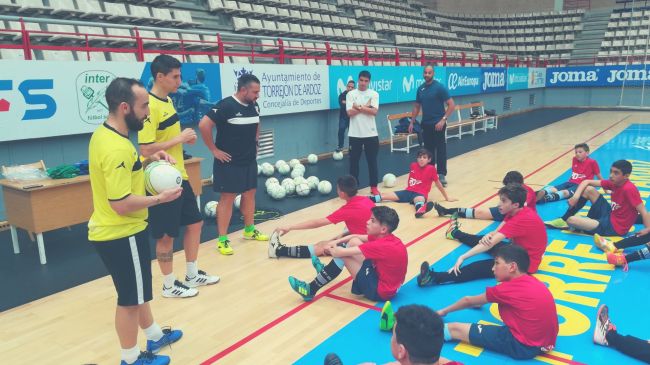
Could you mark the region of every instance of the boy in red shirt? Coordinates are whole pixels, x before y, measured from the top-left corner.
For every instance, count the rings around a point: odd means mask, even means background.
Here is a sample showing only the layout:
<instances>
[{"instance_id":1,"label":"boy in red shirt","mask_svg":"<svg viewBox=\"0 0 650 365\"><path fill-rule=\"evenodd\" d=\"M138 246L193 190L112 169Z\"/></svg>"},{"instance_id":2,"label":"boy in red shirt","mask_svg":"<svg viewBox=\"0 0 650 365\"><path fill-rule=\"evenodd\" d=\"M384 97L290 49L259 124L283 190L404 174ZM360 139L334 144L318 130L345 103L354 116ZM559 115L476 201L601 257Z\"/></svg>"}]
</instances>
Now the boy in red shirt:
<instances>
[{"instance_id":1,"label":"boy in red shirt","mask_svg":"<svg viewBox=\"0 0 650 365\"><path fill-rule=\"evenodd\" d=\"M613 163L610 169L609 180L584 180L579 186L573 196L568 200L569 208L562 217L544 223L550 228L567 229L571 226L576 229L584 231L590 234L597 234L601 236L625 236L633 224L641 217L646 228L650 228L650 219L637 188L629 179L632 169L632 164L625 160L618 160ZM579 217L574 215L585 205L587 201L591 201L592 205L586 217ZM607 201L594 187L601 187L606 190L611 190L611 206Z\"/></svg>"},{"instance_id":2,"label":"boy in red shirt","mask_svg":"<svg viewBox=\"0 0 650 365\"><path fill-rule=\"evenodd\" d=\"M442 316L454 311L481 306L488 303L497 303L500 316L505 325L503 326L463 323L445 323L444 334L446 341L458 340L493 351L505 354L515 359L531 359L554 348L559 329L556 307L553 296L545 284L527 273L531 271L528 266L530 262L528 253L520 246L514 244L501 247L496 253L492 270L497 281L502 284L487 288L484 294L468 296L437 312Z\"/></svg>"},{"instance_id":3,"label":"boy in red shirt","mask_svg":"<svg viewBox=\"0 0 650 365\"><path fill-rule=\"evenodd\" d=\"M269 258L289 257L298 258L308 258L318 256L322 256L327 245L329 245L330 241L322 241L312 245L286 246L279 241L281 236L293 230L313 229L332 224L345 223L346 227L343 233L331 239L333 240L340 238L348 234L356 234L360 235L366 233L366 224L371 215L371 209L376 205L365 197L357 196L358 187L356 179L352 175L347 175L339 178L337 182L337 193L340 198L345 201L344 205L326 217L312 219L291 225L279 227L273 232L269 241L268 254Z\"/></svg>"},{"instance_id":4,"label":"boy in red shirt","mask_svg":"<svg viewBox=\"0 0 650 365\"><path fill-rule=\"evenodd\" d=\"M435 166L430 164L432 157L431 152L423 148L418 151L416 162L410 163L410 171L407 183L407 189L393 192L385 192L377 195L373 195L369 197L373 202L378 203L382 201L393 201L413 204L416 210L415 217L420 218L434 207L434 202L427 202L429 193L432 185L435 181L436 186L446 201L454 201L458 200L449 197L445 189L439 180L438 174Z\"/></svg>"},{"instance_id":5,"label":"boy in red shirt","mask_svg":"<svg viewBox=\"0 0 650 365\"><path fill-rule=\"evenodd\" d=\"M434 207L438 213L439 216L450 215L462 218L500 221L504 220L505 216L499 212L498 206L489 208L480 207L478 208L446 208L437 203L434 203ZM526 189L527 193L525 205L536 211L536 196L534 190L523 183L524 179L522 174L517 171L509 171L504 177L502 182L504 186L513 183L521 184Z\"/></svg>"},{"instance_id":6,"label":"boy in red shirt","mask_svg":"<svg viewBox=\"0 0 650 365\"><path fill-rule=\"evenodd\" d=\"M406 248L400 239L392 234L399 224L399 218L394 209L384 206L372 207L372 214L367 223L367 235L351 235L332 241L325 251L334 258L321 269L316 268L319 272L315 278L309 283L301 281L292 276L289 277L289 282L293 290L297 292L306 301L312 300L318 290L336 278L341 272L344 266L353 277L352 294L362 295L371 300L378 301L388 300L395 296L404 281L407 269L408 257Z\"/></svg>"},{"instance_id":7,"label":"boy in red shirt","mask_svg":"<svg viewBox=\"0 0 650 365\"><path fill-rule=\"evenodd\" d=\"M504 220L495 231L491 232L484 236L467 234L459 230L459 225L453 221L447 234L447 238L456 239L472 247L469 251L461 255L454 266L446 272L436 272L426 261L421 264L421 271L417 279L419 286L430 286L450 282L464 282L484 278L492 278L492 270L493 260L481 260L472 263L460 269L465 259L490 250L507 238L512 242L524 248L529 256L530 263L527 267L529 273L536 273L547 245L547 237L546 230L542 221L535 211L524 205L527 191L519 184L508 184L499 190L500 201L499 206L499 212L505 216Z\"/></svg>"},{"instance_id":8,"label":"boy in red shirt","mask_svg":"<svg viewBox=\"0 0 650 365\"><path fill-rule=\"evenodd\" d=\"M536 201L540 204L566 199L573 195L581 182L585 180L593 180L595 175L600 181L603 179L597 162L589 157L590 147L585 143L575 144L575 155L572 160L572 173L571 177L567 182L554 186L548 186L536 192Z\"/></svg>"}]
</instances>

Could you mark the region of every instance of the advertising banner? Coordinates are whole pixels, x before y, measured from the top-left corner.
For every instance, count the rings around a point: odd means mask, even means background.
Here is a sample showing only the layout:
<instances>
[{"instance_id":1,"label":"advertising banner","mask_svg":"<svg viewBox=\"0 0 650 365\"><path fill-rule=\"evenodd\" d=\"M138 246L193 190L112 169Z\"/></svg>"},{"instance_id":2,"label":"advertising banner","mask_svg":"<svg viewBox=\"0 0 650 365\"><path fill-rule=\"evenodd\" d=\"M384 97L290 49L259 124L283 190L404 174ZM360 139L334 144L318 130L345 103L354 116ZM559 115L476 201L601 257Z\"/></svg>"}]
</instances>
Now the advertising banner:
<instances>
[{"instance_id":1,"label":"advertising banner","mask_svg":"<svg viewBox=\"0 0 650 365\"><path fill-rule=\"evenodd\" d=\"M481 68L482 77L481 90L484 93L497 92L501 92L506 90L506 68Z\"/></svg>"},{"instance_id":2,"label":"advertising banner","mask_svg":"<svg viewBox=\"0 0 650 365\"><path fill-rule=\"evenodd\" d=\"M507 69L507 91L516 90L522 90L528 88L528 82L529 74L527 68L514 68L512 67Z\"/></svg>"},{"instance_id":3,"label":"advertising banner","mask_svg":"<svg viewBox=\"0 0 650 365\"><path fill-rule=\"evenodd\" d=\"M105 99L105 91L110 82L117 77L141 78L145 63L38 61L29 62L21 61L0 61L0 68L5 71L0 78L0 130L0 141L7 141L87 133L91 133L106 120L108 109Z\"/></svg>"},{"instance_id":4,"label":"advertising banner","mask_svg":"<svg viewBox=\"0 0 650 365\"><path fill-rule=\"evenodd\" d=\"M293 113L329 109L330 107L329 79L328 66L253 64L221 64L221 83L222 95L232 95L236 90L237 81L242 74L253 74L261 81L261 91L258 101L261 116Z\"/></svg>"},{"instance_id":5,"label":"advertising banner","mask_svg":"<svg viewBox=\"0 0 650 365\"><path fill-rule=\"evenodd\" d=\"M545 87L546 79L546 68L529 68L528 85L528 89L537 88L541 88Z\"/></svg>"},{"instance_id":6,"label":"advertising banner","mask_svg":"<svg viewBox=\"0 0 650 365\"><path fill-rule=\"evenodd\" d=\"M627 65L618 65L614 66L590 66L570 67L548 68L546 74L546 87L612 87L625 85L628 86L640 86L645 82L650 81L650 68L644 68L644 65Z\"/></svg>"},{"instance_id":7,"label":"advertising banner","mask_svg":"<svg viewBox=\"0 0 650 365\"><path fill-rule=\"evenodd\" d=\"M468 95L481 93L481 81L482 77L481 68L471 67L447 67L446 72L447 82L446 86L451 96Z\"/></svg>"}]
</instances>

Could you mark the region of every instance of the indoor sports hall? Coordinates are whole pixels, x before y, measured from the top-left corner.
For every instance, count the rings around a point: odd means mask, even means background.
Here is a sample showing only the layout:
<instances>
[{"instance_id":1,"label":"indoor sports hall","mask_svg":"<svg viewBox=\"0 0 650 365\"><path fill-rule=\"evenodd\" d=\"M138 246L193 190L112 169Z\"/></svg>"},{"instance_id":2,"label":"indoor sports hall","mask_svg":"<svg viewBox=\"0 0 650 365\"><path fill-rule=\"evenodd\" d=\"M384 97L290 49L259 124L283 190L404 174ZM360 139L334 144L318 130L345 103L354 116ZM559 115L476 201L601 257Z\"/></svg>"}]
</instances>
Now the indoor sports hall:
<instances>
[{"instance_id":1,"label":"indoor sports hall","mask_svg":"<svg viewBox=\"0 0 650 365\"><path fill-rule=\"evenodd\" d=\"M0 236L0 273L4 293L0 297L0 353L5 364L127 364L123 339L116 331L116 282L88 229L97 204L92 135L116 120L109 86L120 77L138 80L149 104L140 129L153 117L160 75L151 69L159 54L180 62L180 80L167 99L179 130L195 136L180 149L200 221L199 268L219 277L216 284L197 287L198 296L169 298L162 295L167 279L159 267L160 253L153 235L147 242L151 267L151 312L162 329L182 330L182 337L164 344L155 355L141 352L135 364L161 364L159 357L170 357L173 364L411 364L412 348L403 344L410 356L399 358L393 350L403 341L391 331L382 331L385 303L352 293L358 281L345 268L307 301L290 286L289 276L309 282L326 269L313 268L313 248L305 258L271 257L276 229L328 217L347 203L337 191L338 179L352 172L355 113L345 112L357 108L369 115L379 147L374 162L366 145L358 163L358 197L370 200L414 186L413 169L429 133L441 133L446 149L446 170L438 152L437 172L422 205L398 203L384 198L375 206L393 208L400 220L393 233L405 245L408 259L404 281L390 301L393 311L417 303L438 312L464 298L483 294L503 285L492 276L461 283L418 285L424 260L437 272L449 271L471 248L448 235L456 229L475 235L500 231L500 221L441 215L430 201L448 208L465 207L474 212L501 205L504 174L517 170L538 198L551 188L575 178L578 144L586 143L603 179L595 185L613 218L620 206L611 171L623 172L643 204L627 203L640 214L623 233L594 235L594 231L573 227L575 217L591 217L589 201L559 229L550 223L563 215L579 197L537 202L535 215L544 223L547 243L538 269L529 275L544 284L554 300L558 326L554 347L528 359L519 359L463 341L445 339L436 364L650 364L650 319L644 314L650 299L650 255L646 241L620 251L603 252L601 238L616 243L644 237L650 218L644 207L650 196L650 73L648 57L650 34L650 3L624 0L370 0L359 2L348 0L144 0L0 0ZM227 230L231 253L225 253L217 220L226 191L218 192L219 171L214 157L213 129L206 145L204 127L231 96L242 105L242 81L256 76L259 134L255 135L254 228L267 239L244 239L249 230L246 199L238 195ZM501 304L493 302L444 314L441 322L505 326ZM287 246L315 244L343 234L344 222L288 231L279 238ZM155 190L141 135L132 131L122 143L135 148L134 175L140 162L149 198L162 196L163 189ZM423 90L432 83L446 92L439 117L427 129L428 103ZM636 340L625 349L597 338L605 304L611 320L606 329ZM185 279L184 226L173 242L173 274ZM348 106L340 101L364 91L378 94L378 103ZM466 259L460 269L480 260L495 260L496 249ZM148 349L148 332L138 330L137 349ZM617 161L627 160L633 170L626 176ZM369 173L376 161L378 182L374 187ZM326 253L319 260L324 264L336 261ZM343 115L348 118L349 127L340 132ZM439 119L445 124L442 131L432 132ZM411 116L418 120L413 132L408 129ZM440 180L449 202L435 185ZM150 228L154 219L150 206L147 221ZM332 352L340 359L324 360ZM415 117L414 105L423 106Z\"/></svg>"}]
</instances>

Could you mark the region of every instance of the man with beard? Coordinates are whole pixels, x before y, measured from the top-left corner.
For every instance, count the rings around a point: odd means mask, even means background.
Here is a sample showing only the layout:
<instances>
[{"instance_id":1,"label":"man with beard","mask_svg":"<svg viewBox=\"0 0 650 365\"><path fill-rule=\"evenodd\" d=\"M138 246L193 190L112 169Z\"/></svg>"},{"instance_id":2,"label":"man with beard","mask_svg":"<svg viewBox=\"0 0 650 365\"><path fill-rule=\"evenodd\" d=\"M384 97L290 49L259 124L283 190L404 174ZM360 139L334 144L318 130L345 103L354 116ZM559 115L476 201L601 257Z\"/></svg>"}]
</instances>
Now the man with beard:
<instances>
[{"instance_id":1,"label":"man with beard","mask_svg":"<svg viewBox=\"0 0 650 365\"><path fill-rule=\"evenodd\" d=\"M234 253L227 235L231 217L233 204L237 195L241 194L241 211L243 215L245 225L243 238L249 240L268 241L269 237L256 229L254 225L255 201L255 196L257 184L257 165L256 161L260 127L259 106L255 101L259 98L260 88L260 80L252 74L244 74L238 79L237 92L233 95L225 98L213 106L200 122L199 127L204 142L214 156L213 173L213 190L220 193L219 203L217 207L217 214L218 238L217 247L221 254L230 256ZM212 127L216 127L217 135L213 141Z\"/></svg>"},{"instance_id":2,"label":"man with beard","mask_svg":"<svg viewBox=\"0 0 650 365\"><path fill-rule=\"evenodd\" d=\"M170 361L169 357L153 355L164 346L180 340L182 334L181 330L163 329L154 321L149 303L152 299L151 266L149 242L147 231L147 208L172 201L181 196L182 188L169 189L154 196L145 196L143 165L135 148L128 138L128 132L142 130L144 120L149 113L147 90L135 79L115 78L106 90L106 99L109 110L108 120L93 133L89 146L89 170L94 209L88 225L88 238L93 244L112 278L118 295L115 319L115 326L121 346L121 365L134 364L167 365ZM142 328L147 338L147 351L140 353L137 341L138 326ZM163 151L151 154L148 161L163 159L173 163L175 159Z\"/></svg>"},{"instance_id":3,"label":"man with beard","mask_svg":"<svg viewBox=\"0 0 650 365\"><path fill-rule=\"evenodd\" d=\"M448 91L442 84L434 80L434 70L433 66L426 66L424 70L424 75L425 83L418 88L416 99L412 112L412 116L408 130L412 134L415 120L422 109L422 119L421 123L423 131L424 147L433 153L431 164L435 164L438 171L440 181L445 188L447 184L446 178L447 170L446 129L448 117L455 111L455 104Z\"/></svg>"},{"instance_id":4,"label":"man with beard","mask_svg":"<svg viewBox=\"0 0 650 365\"><path fill-rule=\"evenodd\" d=\"M203 222L183 161L183 143L194 144L197 138L196 133L191 127L181 131L180 121L169 94L176 92L181 82L180 61L168 55L158 55L150 65L154 83L149 94L150 116L144 121L144 126L138 134L138 141L142 154L145 158L158 151L164 150L176 160L175 166L182 175L182 193L179 199L149 209L149 219L151 235L156 241L156 255L163 277L162 296L170 298L184 298L196 296L198 286L216 284L220 277L208 275L204 270L199 270L197 262L201 230ZM173 246L174 238L179 236L180 226L186 226L183 241L186 263L186 274L184 282L178 281L173 271Z\"/></svg>"}]
</instances>

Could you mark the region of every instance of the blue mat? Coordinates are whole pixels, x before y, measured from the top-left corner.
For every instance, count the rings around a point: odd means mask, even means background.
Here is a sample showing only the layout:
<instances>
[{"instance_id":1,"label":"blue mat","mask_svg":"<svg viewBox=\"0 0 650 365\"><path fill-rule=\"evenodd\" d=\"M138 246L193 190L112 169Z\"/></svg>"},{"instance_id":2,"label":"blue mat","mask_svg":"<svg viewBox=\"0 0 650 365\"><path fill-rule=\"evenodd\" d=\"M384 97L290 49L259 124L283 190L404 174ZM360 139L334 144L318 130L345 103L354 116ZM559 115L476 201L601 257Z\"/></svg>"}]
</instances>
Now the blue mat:
<instances>
[{"instance_id":1,"label":"blue mat","mask_svg":"<svg viewBox=\"0 0 650 365\"><path fill-rule=\"evenodd\" d=\"M595 364L642 364L612 349L593 344L592 339L597 308L602 303L608 304L612 318L621 334L629 334L645 339L650 337L650 316L646 315L650 293L650 260L632 263L628 274L607 264L604 254L593 245L592 237L556 230L548 230L549 244L542 264L536 276L549 285L557 303L561 331L553 355L567 360L536 359L528 361L516 361L502 355L458 343L445 343L441 356L468 364L538 364L542 362L554 364L572 363ZM322 364L326 353L337 352L346 365L369 361L383 364L394 360L390 352L390 334L378 331L379 312L368 310L297 361L299 365ZM650 125L636 124L630 126L590 155L599 162L602 175L607 179L610 165L617 159L627 159L633 163L632 181L637 185L646 204L650 195ZM495 280L481 280L468 283L439 286L421 289L413 279L406 283L392 303L395 309L402 305L417 303L440 309L454 302L463 296L480 294L486 287L495 285ZM496 316L496 305L487 305L480 309L469 309L451 313L444 318L448 322L485 322L503 324ZM566 209L566 201L537 206L542 220L549 220L562 215ZM437 270L448 269L467 248L459 247L433 265ZM549 184L554 185L568 180L571 173L570 169ZM466 263L491 257L484 254L470 259ZM483 231L488 232L496 227L496 222ZM430 238L424 238L424 242L432 243Z\"/></svg>"}]
</instances>

